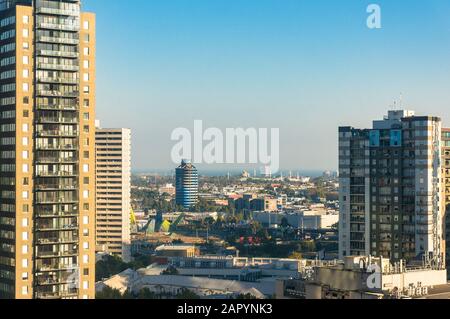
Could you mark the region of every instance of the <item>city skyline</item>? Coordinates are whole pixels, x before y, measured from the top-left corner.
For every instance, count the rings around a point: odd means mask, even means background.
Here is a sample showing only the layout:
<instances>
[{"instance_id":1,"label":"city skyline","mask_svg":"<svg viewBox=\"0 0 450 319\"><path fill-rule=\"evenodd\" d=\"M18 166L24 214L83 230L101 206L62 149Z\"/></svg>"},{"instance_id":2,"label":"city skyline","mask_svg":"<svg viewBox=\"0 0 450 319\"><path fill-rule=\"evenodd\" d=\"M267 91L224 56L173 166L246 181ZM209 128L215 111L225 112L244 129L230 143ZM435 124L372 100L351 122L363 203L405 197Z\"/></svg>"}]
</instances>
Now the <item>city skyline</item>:
<instances>
[{"instance_id":1,"label":"city skyline","mask_svg":"<svg viewBox=\"0 0 450 319\"><path fill-rule=\"evenodd\" d=\"M335 133L339 125L350 124L355 127L365 127L370 124L367 120L394 108L415 109L418 115L429 114L442 117L444 126L450 126L450 117L446 116L449 98L447 73L450 69L450 25L445 15L450 5L442 1L398 3L378 1L382 11L382 29L370 30L366 25L368 1L358 1L338 3L324 1L259 1L257 5L238 1L200 1L194 6L184 1L174 0L165 2L133 0L126 8L117 1L106 2L85 0L85 9L98 13L98 37L103 40L98 45L98 116L108 127L130 127L133 131L133 170L170 169L177 165L170 160L170 150L174 143L170 139L171 132L178 127L192 128L195 119L203 120L206 125L224 129L230 127L280 127L280 168L297 170L336 170L338 149ZM206 168L220 169L224 166L211 165ZM121 29L122 22L128 26ZM397 99L397 108L392 104ZM110 21L121 21L111 25Z\"/></svg>"}]
</instances>

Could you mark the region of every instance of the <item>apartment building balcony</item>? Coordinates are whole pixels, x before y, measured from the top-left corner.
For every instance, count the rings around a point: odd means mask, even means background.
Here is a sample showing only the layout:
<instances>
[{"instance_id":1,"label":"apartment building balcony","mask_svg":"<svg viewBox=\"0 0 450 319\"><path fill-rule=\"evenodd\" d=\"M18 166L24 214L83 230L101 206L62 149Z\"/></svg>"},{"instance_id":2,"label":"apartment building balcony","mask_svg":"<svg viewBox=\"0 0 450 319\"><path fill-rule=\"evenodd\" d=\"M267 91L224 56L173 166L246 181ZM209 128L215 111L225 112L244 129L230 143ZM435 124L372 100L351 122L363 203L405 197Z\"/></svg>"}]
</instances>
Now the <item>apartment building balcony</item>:
<instances>
[{"instance_id":1,"label":"apartment building balcony","mask_svg":"<svg viewBox=\"0 0 450 319\"><path fill-rule=\"evenodd\" d=\"M38 36L37 39L38 42L47 43L67 44L68 45L78 45L79 43L79 39L75 38L70 38L56 37L42 36Z\"/></svg>"},{"instance_id":2,"label":"apartment building balcony","mask_svg":"<svg viewBox=\"0 0 450 319\"><path fill-rule=\"evenodd\" d=\"M78 236L74 236L71 238L38 238L37 240L37 244L40 245L45 245L64 244L77 244L79 240Z\"/></svg>"},{"instance_id":3,"label":"apartment building balcony","mask_svg":"<svg viewBox=\"0 0 450 319\"><path fill-rule=\"evenodd\" d=\"M61 212L43 211L35 211L35 216L41 218L59 218L76 217L79 215L78 212L73 211L69 212Z\"/></svg>"},{"instance_id":4,"label":"apartment building balcony","mask_svg":"<svg viewBox=\"0 0 450 319\"><path fill-rule=\"evenodd\" d=\"M45 124L47 123L52 124L52 123L59 124L57 123L66 124L78 124L79 119L76 117L53 117L41 116L37 116L37 122L40 123Z\"/></svg>"},{"instance_id":5,"label":"apartment building balcony","mask_svg":"<svg viewBox=\"0 0 450 319\"><path fill-rule=\"evenodd\" d=\"M78 52L57 51L53 50L37 50L38 56L60 57L69 58L79 58L79 56L80 56Z\"/></svg>"},{"instance_id":6,"label":"apartment building balcony","mask_svg":"<svg viewBox=\"0 0 450 319\"><path fill-rule=\"evenodd\" d=\"M38 83L43 83L62 84L79 84L80 80L78 79L71 78L55 77L38 77L37 79Z\"/></svg>"},{"instance_id":7,"label":"apartment building balcony","mask_svg":"<svg viewBox=\"0 0 450 319\"><path fill-rule=\"evenodd\" d=\"M72 271L78 269L79 266L76 264L67 265L63 264L54 264L52 265L44 264L42 265L36 265L36 268L37 272L38 272L44 273L51 272Z\"/></svg>"},{"instance_id":8,"label":"apartment building balcony","mask_svg":"<svg viewBox=\"0 0 450 319\"><path fill-rule=\"evenodd\" d=\"M45 63L39 62L41 63L37 63L38 70L39 69L44 70L48 70L67 71L76 71L76 73L80 69L78 65L71 65L57 64Z\"/></svg>"},{"instance_id":9,"label":"apartment building balcony","mask_svg":"<svg viewBox=\"0 0 450 319\"><path fill-rule=\"evenodd\" d=\"M37 22L36 24L39 29L57 30L60 31L71 31L76 32L80 31L80 25L78 24L73 24L57 23L41 22Z\"/></svg>"},{"instance_id":10,"label":"apartment building balcony","mask_svg":"<svg viewBox=\"0 0 450 319\"><path fill-rule=\"evenodd\" d=\"M72 279L72 280L67 279L67 280L54 279L50 278L46 278L44 279L38 279L36 283L37 283L38 286L44 286L63 285L71 284L75 285L77 282L77 281Z\"/></svg>"},{"instance_id":11,"label":"apartment building balcony","mask_svg":"<svg viewBox=\"0 0 450 319\"><path fill-rule=\"evenodd\" d=\"M72 105L74 106L69 105L51 104L39 104L37 107L38 110L51 110L70 111L77 111L78 107L77 105Z\"/></svg>"},{"instance_id":12,"label":"apartment building balcony","mask_svg":"<svg viewBox=\"0 0 450 319\"><path fill-rule=\"evenodd\" d=\"M63 144L57 145L59 144L45 145L37 145L36 148L38 150L52 150L56 151L71 150L77 150L78 148L77 143L74 143L70 144ZM75 137L77 136L72 136Z\"/></svg>"},{"instance_id":13,"label":"apartment building balcony","mask_svg":"<svg viewBox=\"0 0 450 319\"><path fill-rule=\"evenodd\" d=\"M39 7L38 7L36 9L36 13L47 14L51 15L68 16L78 17L80 15L80 11L78 10L68 10L60 8Z\"/></svg>"},{"instance_id":14,"label":"apartment building balcony","mask_svg":"<svg viewBox=\"0 0 450 319\"><path fill-rule=\"evenodd\" d=\"M75 138L79 135L77 131L67 132L68 131L54 130L39 130L38 129L37 134L39 137L64 137Z\"/></svg>"},{"instance_id":15,"label":"apartment building balcony","mask_svg":"<svg viewBox=\"0 0 450 319\"><path fill-rule=\"evenodd\" d=\"M38 232L60 231L66 231L77 230L79 227L78 223L73 223L75 224L65 225L36 225L35 230Z\"/></svg>"},{"instance_id":16,"label":"apartment building balcony","mask_svg":"<svg viewBox=\"0 0 450 319\"><path fill-rule=\"evenodd\" d=\"M36 255L38 259L39 258L42 259L61 258L74 257L78 256L79 252L75 250L74 251L70 251L48 252L42 252L38 251Z\"/></svg>"},{"instance_id":17,"label":"apartment building balcony","mask_svg":"<svg viewBox=\"0 0 450 319\"><path fill-rule=\"evenodd\" d=\"M78 91L66 92L55 90L38 90L37 93L38 96L43 96L48 97L46 96L53 97L78 97L80 96L80 92Z\"/></svg>"},{"instance_id":18,"label":"apartment building balcony","mask_svg":"<svg viewBox=\"0 0 450 319\"><path fill-rule=\"evenodd\" d=\"M59 184L44 185L46 184L40 185L36 185L35 183L35 189L39 191L70 191L77 190L78 188L78 186L74 185L66 185L62 184L58 185Z\"/></svg>"},{"instance_id":19,"label":"apartment building balcony","mask_svg":"<svg viewBox=\"0 0 450 319\"><path fill-rule=\"evenodd\" d=\"M36 173L37 176L40 177L75 177L79 175L75 172L58 170L59 171L54 172L50 172L42 171Z\"/></svg>"},{"instance_id":20,"label":"apartment building balcony","mask_svg":"<svg viewBox=\"0 0 450 319\"><path fill-rule=\"evenodd\" d=\"M74 164L78 163L79 159L75 157L64 158L46 157L42 157L38 156L40 157L36 157L35 161L36 159L37 164Z\"/></svg>"}]
</instances>

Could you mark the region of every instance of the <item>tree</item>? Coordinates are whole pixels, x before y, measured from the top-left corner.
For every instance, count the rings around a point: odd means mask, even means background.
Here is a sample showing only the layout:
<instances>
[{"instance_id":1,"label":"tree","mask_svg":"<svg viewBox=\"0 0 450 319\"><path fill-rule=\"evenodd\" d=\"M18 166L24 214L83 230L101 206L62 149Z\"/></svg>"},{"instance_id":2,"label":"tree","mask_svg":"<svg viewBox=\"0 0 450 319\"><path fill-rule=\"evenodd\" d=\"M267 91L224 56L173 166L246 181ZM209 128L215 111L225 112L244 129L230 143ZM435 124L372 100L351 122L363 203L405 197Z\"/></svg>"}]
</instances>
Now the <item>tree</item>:
<instances>
[{"instance_id":1,"label":"tree","mask_svg":"<svg viewBox=\"0 0 450 319\"><path fill-rule=\"evenodd\" d=\"M184 288L183 288L181 292L176 297L176 299L180 299L193 300L200 299L200 296L196 294L192 291L188 289Z\"/></svg>"},{"instance_id":2,"label":"tree","mask_svg":"<svg viewBox=\"0 0 450 319\"><path fill-rule=\"evenodd\" d=\"M122 261L122 259L116 256L107 255L101 260L96 263L96 281L100 281L104 279L104 278L108 278L125 270L129 268L128 264Z\"/></svg>"},{"instance_id":3,"label":"tree","mask_svg":"<svg viewBox=\"0 0 450 319\"><path fill-rule=\"evenodd\" d=\"M122 295L120 291L118 289L114 289L108 286L106 286L103 290L96 293L96 299L110 299L108 300L117 299L122 299Z\"/></svg>"},{"instance_id":4,"label":"tree","mask_svg":"<svg viewBox=\"0 0 450 319\"><path fill-rule=\"evenodd\" d=\"M284 228L286 228L290 226L287 218L285 217L283 217L281 221L281 226Z\"/></svg>"},{"instance_id":5,"label":"tree","mask_svg":"<svg viewBox=\"0 0 450 319\"><path fill-rule=\"evenodd\" d=\"M158 299L156 294L149 289L147 288L145 288L141 290L140 291L138 294L137 299L147 299L149 300L154 299Z\"/></svg>"},{"instance_id":6,"label":"tree","mask_svg":"<svg viewBox=\"0 0 450 319\"><path fill-rule=\"evenodd\" d=\"M174 267L172 266L170 266L160 274L165 275L177 275L179 274L178 270Z\"/></svg>"}]
</instances>

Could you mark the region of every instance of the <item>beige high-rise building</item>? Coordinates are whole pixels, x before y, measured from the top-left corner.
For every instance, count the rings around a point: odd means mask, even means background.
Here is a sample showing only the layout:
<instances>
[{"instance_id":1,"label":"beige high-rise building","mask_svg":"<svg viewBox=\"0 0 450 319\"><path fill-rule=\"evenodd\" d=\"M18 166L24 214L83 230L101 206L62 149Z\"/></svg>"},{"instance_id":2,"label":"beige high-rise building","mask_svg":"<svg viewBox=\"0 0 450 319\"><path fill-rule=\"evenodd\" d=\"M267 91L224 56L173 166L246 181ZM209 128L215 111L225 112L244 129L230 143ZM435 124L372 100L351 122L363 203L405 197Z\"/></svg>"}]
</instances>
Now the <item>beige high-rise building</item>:
<instances>
[{"instance_id":1,"label":"beige high-rise building","mask_svg":"<svg viewBox=\"0 0 450 319\"><path fill-rule=\"evenodd\" d=\"M131 260L130 244L130 223L131 205L130 200L131 194L131 130L127 129L105 129L97 127L96 132L96 197L97 201L96 216L96 231L97 251L101 251L120 256L123 260L127 262Z\"/></svg>"},{"instance_id":2,"label":"beige high-rise building","mask_svg":"<svg viewBox=\"0 0 450 319\"><path fill-rule=\"evenodd\" d=\"M80 0L0 0L0 299L86 299L95 297L95 126L95 14L80 12Z\"/></svg>"}]
</instances>

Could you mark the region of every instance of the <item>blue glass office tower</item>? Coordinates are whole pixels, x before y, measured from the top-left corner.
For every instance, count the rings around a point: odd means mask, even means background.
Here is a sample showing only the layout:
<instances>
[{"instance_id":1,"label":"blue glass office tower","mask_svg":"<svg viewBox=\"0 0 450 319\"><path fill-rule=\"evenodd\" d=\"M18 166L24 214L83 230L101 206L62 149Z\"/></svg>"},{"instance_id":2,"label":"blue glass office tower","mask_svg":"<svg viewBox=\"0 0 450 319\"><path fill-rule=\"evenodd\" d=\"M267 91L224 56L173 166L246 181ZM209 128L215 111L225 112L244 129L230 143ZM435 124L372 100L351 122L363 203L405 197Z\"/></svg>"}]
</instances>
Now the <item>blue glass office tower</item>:
<instances>
[{"instance_id":1,"label":"blue glass office tower","mask_svg":"<svg viewBox=\"0 0 450 319\"><path fill-rule=\"evenodd\" d=\"M198 174L197 169L193 166L191 162L187 160L183 160L180 166L176 170L176 204L185 208L188 209L196 205L198 201Z\"/></svg>"}]
</instances>

